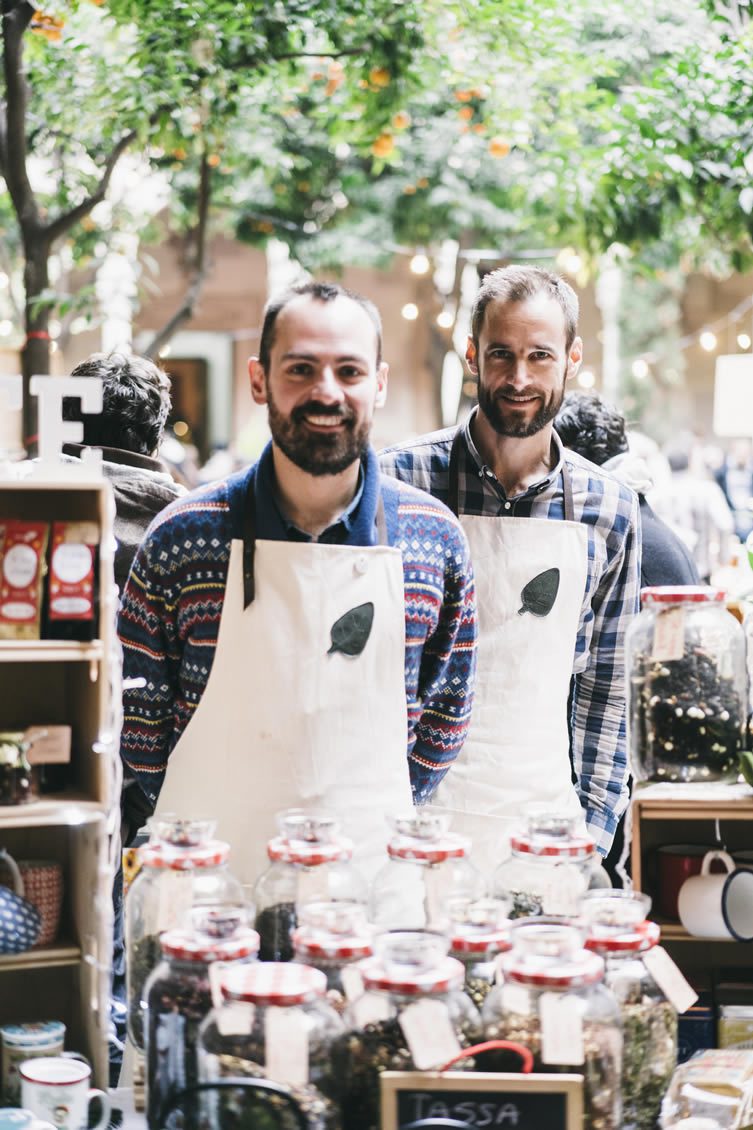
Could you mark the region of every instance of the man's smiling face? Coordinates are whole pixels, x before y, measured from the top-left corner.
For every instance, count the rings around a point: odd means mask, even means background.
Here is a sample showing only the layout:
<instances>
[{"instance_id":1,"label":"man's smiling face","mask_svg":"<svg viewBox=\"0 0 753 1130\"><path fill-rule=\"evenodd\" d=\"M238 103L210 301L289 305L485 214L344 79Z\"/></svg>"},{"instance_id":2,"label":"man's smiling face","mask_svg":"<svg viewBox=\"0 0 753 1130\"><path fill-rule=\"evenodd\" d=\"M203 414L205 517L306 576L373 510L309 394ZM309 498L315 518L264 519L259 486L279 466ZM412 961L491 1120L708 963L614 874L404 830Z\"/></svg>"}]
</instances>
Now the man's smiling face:
<instances>
[{"instance_id":1,"label":"man's smiling face","mask_svg":"<svg viewBox=\"0 0 753 1130\"><path fill-rule=\"evenodd\" d=\"M536 434L555 417L562 403L566 381L576 374L581 358L581 341L576 337L568 351L564 311L557 301L542 291L523 301L489 302L477 344L469 339L466 357L471 371L477 374L479 408L495 432L501 436L523 438Z\"/></svg>"}]
</instances>

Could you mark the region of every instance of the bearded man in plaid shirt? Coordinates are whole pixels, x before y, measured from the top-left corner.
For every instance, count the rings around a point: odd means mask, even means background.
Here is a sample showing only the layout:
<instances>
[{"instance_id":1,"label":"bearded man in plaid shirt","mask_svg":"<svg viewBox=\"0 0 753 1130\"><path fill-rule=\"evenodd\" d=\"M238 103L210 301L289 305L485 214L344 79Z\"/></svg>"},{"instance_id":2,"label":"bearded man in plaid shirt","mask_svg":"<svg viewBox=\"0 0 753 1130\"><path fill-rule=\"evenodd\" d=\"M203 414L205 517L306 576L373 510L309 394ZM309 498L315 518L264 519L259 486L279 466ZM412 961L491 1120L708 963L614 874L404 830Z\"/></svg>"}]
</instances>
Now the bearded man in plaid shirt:
<instances>
[{"instance_id":1,"label":"bearded man in plaid shirt","mask_svg":"<svg viewBox=\"0 0 753 1130\"><path fill-rule=\"evenodd\" d=\"M470 541L476 579L479 631L477 684L470 733L454 769L438 789L433 801L452 813L454 829L472 836L475 860L482 866L493 866L507 854L510 835L536 808L573 822L580 833L588 833L605 856L628 800L625 707L624 636L628 623L639 607L640 533L637 495L603 470L562 446L551 423L582 360L582 341L577 335L578 299L563 279L539 268L511 266L489 273L476 296L466 354L469 369L478 381L478 405L465 423L386 450L381 457L382 469L444 501L459 516ZM572 748L568 732L567 701L573 675Z\"/></svg>"}]
</instances>

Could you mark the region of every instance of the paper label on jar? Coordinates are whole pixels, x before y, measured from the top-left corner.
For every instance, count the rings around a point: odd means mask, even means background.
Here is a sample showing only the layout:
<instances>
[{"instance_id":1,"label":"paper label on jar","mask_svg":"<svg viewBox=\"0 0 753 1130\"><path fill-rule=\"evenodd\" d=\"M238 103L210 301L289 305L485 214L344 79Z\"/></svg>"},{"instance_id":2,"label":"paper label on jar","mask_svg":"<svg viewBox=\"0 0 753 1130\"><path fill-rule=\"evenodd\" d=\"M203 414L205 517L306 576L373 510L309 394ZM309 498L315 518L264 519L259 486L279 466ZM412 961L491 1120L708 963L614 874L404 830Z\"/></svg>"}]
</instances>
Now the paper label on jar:
<instances>
[{"instance_id":1,"label":"paper label on jar","mask_svg":"<svg viewBox=\"0 0 753 1130\"><path fill-rule=\"evenodd\" d=\"M218 1011L216 1016L217 1030L221 1036L250 1035L254 1020L255 1006L249 1002L235 1001L230 1001L224 1003Z\"/></svg>"},{"instance_id":2,"label":"paper label on jar","mask_svg":"<svg viewBox=\"0 0 753 1130\"><path fill-rule=\"evenodd\" d=\"M208 977L212 1004L215 1009L219 1009L223 1006L224 998L221 989L220 982L221 976L226 967L227 963L222 961L218 961L210 964L208 968Z\"/></svg>"},{"instance_id":3,"label":"paper label on jar","mask_svg":"<svg viewBox=\"0 0 753 1130\"><path fill-rule=\"evenodd\" d=\"M348 1002L356 1001L363 993L363 979L358 969L353 966L344 966L341 972L341 979L344 993Z\"/></svg>"},{"instance_id":4,"label":"paper label on jar","mask_svg":"<svg viewBox=\"0 0 753 1130\"><path fill-rule=\"evenodd\" d=\"M542 910L544 915L565 916L576 916L579 908L579 902L586 890L586 882L580 870L572 864L561 864L553 868L542 887Z\"/></svg>"},{"instance_id":5,"label":"paper label on jar","mask_svg":"<svg viewBox=\"0 0 753 1130\"><path fill-rule=\"evenodd\" d=\"M159 899L156 929L157 933L187 925L187 920L192 906L193 882L190 873L172 872L167 870L159 877Z\"/></svg>"},{"instance_id":6,"label":"paper label on jar","mask_svg":"<svg viewBox=\"0 0 753 1130\"><path fill-rule=\"evenodd\" d=\"M370 1024L374 1024L391 1018L393 1011L388 998L383 994L367 991L364 995L355 1000L352 1007L352 1011L355 1027L362 1028Z\"/></svg>"},{"instance_id":7,"label":"paper label on jar","mask_svg":"<svg viewBox=\"0 0 753 1130\"><path fill-rule=\"evenodd\" d=\"M527 989L523 986L514 982L510 981L504 984L502 1000L503 1008L505 1012L511 1012L525 1016L528 1012L531 1006L530 999L530 995Z\"/></svg>"},{"instance_id":8,"label":"paper label on jar","mask_svg":"<svg viewBox=\"0 0 753 1130\"><path fill-rule=\"evenodd\" d=\"M448 1007L442 1001L426 999L417 1002L407 1007L399 1016L399 1022L408 1045L416 1070L429 1070L433 1068L439 1068L460 1053L461 1047L451 1023Z\"/></svg>"},{"instance_id":9,"label":"paper label on jar","mask_svg":"<svg viewBox=\"0 0 753 1130\"><path fill-rule=\"evenodd\" d=\"M500 985L504 983L504 970L503 965L506 954L500 954L495 958L494 965L494 985Z\"/></svg>"},{"instance_id":10,"label":"paper label on jar","mask_svg":"<svg viewBox=\"0 0 753 1130\"><path fill-rule=\"evenodd\" d=\"M298 873L296 902L300 905L313 901L329 900L330 896L329 881L329 867L325 864L317 866L302 868Z\"/></svg>"},{"instance_id":11,"label":"paper label on jar","mask_svg":"<svg viewBox=\"0 0 753 1130\"><path fill-rule=\"evenodd\" d=\"M299 1008L268 1007L265 1017L265 1075L271 1080L292 1086L307 1084L309 1079L308 1028L305 1013Z\"/></svg>"},{"instance_id":12,"label":"paper label on jar","mask_svg":"<svg viewBox=\"0 0 753 1130\"><path fill-rule=\"evenodd\" d=\"M683 658L685 646L685 609L681 607L674 607L658 613L655 622L652 651L652 658L656 660L665 661L677 660Z\"/></svg>"},{"instance_id":13,"label":"paper label on jar","mask_svg":"<svg viewBox=\"0 0 753 1130\"><path fill-rule=\"evenodd\" d=\"M576 998L558 993L544 992L539 1001L539 1013L541 1024L541 1063L553 1065L576 1066L583 1064L585 1059L581 1002Z\"/></svg>"},{"instance_id":14,"label":"paper label on jar","mask_svg":"<svg viewBox=\"0 0 753 1130\"><path fill-rule=\"evenodd\" d=\"M642 955L644 964L655 981L666 997L678 1013L683 1013L698 1000L698 995L686 979L665 949L660 946L655 946Z\"/></svg>"}]
</instances>

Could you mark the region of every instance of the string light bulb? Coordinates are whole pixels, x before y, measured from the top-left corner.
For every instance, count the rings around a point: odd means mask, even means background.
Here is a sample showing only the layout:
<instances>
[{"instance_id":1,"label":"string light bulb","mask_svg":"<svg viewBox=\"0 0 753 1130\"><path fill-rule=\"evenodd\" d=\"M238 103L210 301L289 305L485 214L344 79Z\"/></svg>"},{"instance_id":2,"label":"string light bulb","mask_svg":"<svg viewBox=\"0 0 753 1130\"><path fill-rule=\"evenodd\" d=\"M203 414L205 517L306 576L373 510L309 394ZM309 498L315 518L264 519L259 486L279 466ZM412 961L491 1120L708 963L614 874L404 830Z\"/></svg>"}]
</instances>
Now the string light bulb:
<instances>
[{"instance_id":1,"label":"string light bulb","mask_svg":"<svg viewBox=\"0 0 753 1130\"><path fill-rule=\"evenodd\" d=\"M582 371L578 374L577 383L581 388L588 389L593 388L596 382L596 378L593 371L587 369Z\"/></svg>"},{"instance_id":2,"label":"string light bulb","mask_svg":"<svg viewBox=\"0 0 753 1130\"><path fill-rule=\"evenodd\" d=\"M454 323L454 317L450 310L442 310L437 316L436 321L439 326L444 329L451 329Z\"/></svg>"},{"instance_id":3,"label":"string light bulb","mask_svg":"<svg viewBox=\"0 0 753 1130\"><path fill-rule=\"evenodd\" d=\"M742 332L737 335L737 344L740 349L745 350L749 349L751 345L751 337L746 333Z\"/></svg>"},{"instance_id":4,"label":"string light bulb","mask_svg":"<svg viewBox=\"0 0 753 1130\"><path fill-rule=\"evenodd\" d=\"M409 265L409 269L414 275L421 276L425 275L429 272L431 265L429 258L422 252L418 252L412 256Z\"/></svg>"},{"instance_id":5,"label":"string light bulb","mask_svg":"<svg viewBox=\"0 0 753 1130\"><path fill-rule=\"evenodd\" d=\"M639 381L644 380L649 376L649 366L646 360L642 358L637 358L632 362L631 371L634 378Z\"/></svg>"},{"instance_id":6,"label":"string light bulb","mask_svg":"<svg viewBox=\"0 0 753 1130\"><path fill-rule=\"evenodd\" d=\"M417 305L413 303L407 303L402 308L401 313L403 318L409 321L413 321L417 320L419 313Z\"/></svg>"},{"instance_id":7,"label":"string light bulb","mask_svg":"<svg viewBox=\"0 0 753 1130\"><path fill-rule=\"evenodd\" d=\"M702 349L707 352L713 352L717 346L717 337L712 331L706 330L701 333L699 337L699 343Z\"/></svg>"}]
</instances>

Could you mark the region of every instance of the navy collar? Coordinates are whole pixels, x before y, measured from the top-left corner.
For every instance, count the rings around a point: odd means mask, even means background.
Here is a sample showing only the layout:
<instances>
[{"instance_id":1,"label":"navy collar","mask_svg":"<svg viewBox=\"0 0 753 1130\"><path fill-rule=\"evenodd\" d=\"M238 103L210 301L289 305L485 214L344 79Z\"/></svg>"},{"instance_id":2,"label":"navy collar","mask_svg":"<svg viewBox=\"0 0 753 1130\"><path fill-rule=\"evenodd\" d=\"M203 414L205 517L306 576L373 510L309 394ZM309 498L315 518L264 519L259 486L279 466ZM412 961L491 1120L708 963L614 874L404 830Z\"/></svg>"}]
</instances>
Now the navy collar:
<instances>
[{"instance_id":1,"label":"navy collar","mask_svg":"<svg viewBox=\"0 0 753 1130\"><path fill-rule=\"evenodd\" d=\"M347 508L330 529L342 524L345 536L341 539L343 544L369 546L378 544L376 518L380 487L380 473L378 461L374 449L368 448L361 461L358 489ZM276 485L271 440L265 448L255 467L254 484L256 511L257 535L262 540L301 540L297 535L297 527L282 513L276 500Z\"/></svg>"}]
</instances>

